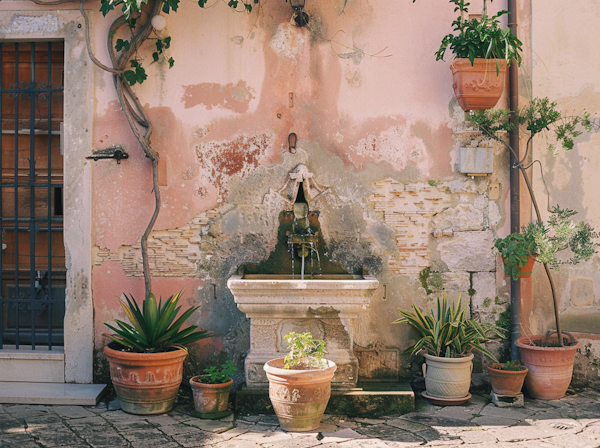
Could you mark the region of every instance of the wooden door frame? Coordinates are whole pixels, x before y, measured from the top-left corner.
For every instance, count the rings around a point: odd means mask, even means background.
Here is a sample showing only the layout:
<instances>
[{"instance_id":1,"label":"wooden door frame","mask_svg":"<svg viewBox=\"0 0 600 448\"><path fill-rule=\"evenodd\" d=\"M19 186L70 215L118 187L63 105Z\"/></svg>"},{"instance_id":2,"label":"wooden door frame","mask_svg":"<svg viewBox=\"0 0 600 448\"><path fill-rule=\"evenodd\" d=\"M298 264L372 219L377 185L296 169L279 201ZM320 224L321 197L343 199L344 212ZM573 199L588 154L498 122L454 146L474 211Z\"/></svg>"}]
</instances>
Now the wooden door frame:
<instances>
[{"instance_id":1,"label":"wooden door frame","mask_svg":"<svg viewBox=\"0 0 600 448\"><path fill-rule=\"evenodd\" d=\"M93 67L86 50L84 21L78 10L50 10L23 3L32 9L16 11L7 9L14 8L16 3L12 2L0 6L0 40L10 42L21 42L63 40L65 45L64 112L62 143L64 150L64 241L67 272L64 329L64 355L62 364L54 355L53 361L54 369L62 370L62 381L69 383L91 383L93 379L93 358L94 336L93 305L91 291L91 169L84 156L91 154L92 142L93 91ZM18 367L24 370L35 369L34 363L40 362L47 366L52 359L45 359L41 352L20 353L19 359L11 359L11 363L25 362ZM0 349L0 363L8 360L10 356L3 356Z\"/></svg>"}]
</instances>

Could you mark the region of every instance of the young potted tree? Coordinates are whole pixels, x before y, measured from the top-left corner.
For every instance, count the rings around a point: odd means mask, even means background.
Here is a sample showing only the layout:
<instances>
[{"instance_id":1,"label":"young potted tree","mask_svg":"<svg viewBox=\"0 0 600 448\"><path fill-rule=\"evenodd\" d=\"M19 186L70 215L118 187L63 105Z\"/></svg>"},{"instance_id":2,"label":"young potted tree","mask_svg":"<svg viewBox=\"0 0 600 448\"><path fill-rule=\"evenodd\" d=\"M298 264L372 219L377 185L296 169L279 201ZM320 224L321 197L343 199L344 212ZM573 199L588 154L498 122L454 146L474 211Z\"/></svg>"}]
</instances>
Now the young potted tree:
<instances>
[{"instance_id":1,"label":"young potted tree","mask_svg":"<svg viewBox=\"0 0 600 448\"><path fill-rule=\"evenodd\" d=\"M229 414L228 409L229 392L233 383L233 375L237 369L229 359L219 369L213 365L204 370L204 374L193 377L189 381L193 393L195 410L200 418L221 418Z\"/></svg>"},{"instance_id":2,"label":"young potted tree","mask_svg":"<svg viewBox=\"0 0 600 448\"><path fill-rule=\"evenodd\" d=\"M470 397L469 391L471 382L472 363L473 355L472 350L476 349L493 360L497 361L494 355L484 348L482 344L496 338L504 337L504 330L491 324L480 323L466 317L466 309L462 308L461 298L453 305L448 303L445 291L442 300L438 297L436 314L431 310L428 314L414 304L413 311L398 310L402 316L392 323L406 323L412 326L419 334L420 338L404 352L413 356L423 350L426 362L423 366L423 374L425 378L426 391L423 395L437 404L450 405L461 404L467 401Z\"/></svg>"},{"instance_id":3,"label":"young potted tree","mask_svg":"<svg viewBox=\"0 0 600 448\"><path fill-rule=\"evenodd\" d=\"M268 361L264 366L269 383L269 396L281 426L285 431L309 431L318 428L330 397L331 387L331 381L337 367L334 362L324 359L325 349L325 342L321 340L314 340L311 333L299 334L292 332L284 336L288 344L289 353L286 357Z\"/></svg>"},{"instance_id":4,"label":"young potted tree","mask_svg":"<svg viewBox=\"0 0 600 448\"><path fill-rule=\"evenodd\" d=\"M489 374L493 392L499 395L510 395L514 396L520 394L525 378L529 370L517 360L515 361L508 361L504 363L492 363L492 365L486 366Z\"/></svg>"},{"instance_id":5,"label":"young potted tree","mask_svg":"<svg viewBox=\"0 0 600 448\"><path fill-rule=\"evenodd\" d=\"M494 107L502 95L504 89L506 68L514 61L520 66L521 60L520 52L522 43L512 33L510 29L502 29L500 18L509 11L501 11L490 17L487 13L487 2L483 0L483 12L480 18L468 18L468 6L471 4L464 0L450 0L460 14L452 24L454 33L444 37L436 54L436 60L443 60L446 50L450 49L454 53L455 58L450 67L453 74L453 87L457 100L463 110L489 109Z\"/></svg>"},{"instance_id":6,"label":"young potted tree","mask_svg":"<svg viewBox=\"0 0 600 448\"><path fill-rule=\"evenodd\" d=\"M558 301L551 269L559 270L561 264L574 264L589 260L598 248L598 233L588 224L582 221L578 223L572 221L575 211L554 206L548 208L549 218L546 225L543 221L540 208L534 193L527 168L533 164L527 162L534 137L544 131L548 142L552 142L552 136L556 143L548 143L548 149L555 153L557 143L565 150L571 150L574 146L574 139L585 131L599 128L598 124L592 121L588 112L570 116L563 116L556 108L556 102L552 102L547 98L533 98L527 106L521 109L515 117L514 123L508 120L509 112L504 110L486 111L477 111L467 117L470 123L484 135L506 146L517 162L512 167L520 170L530 195L537 222L528 226L524 233L533 238L535 244L536 260L543 264L550 286L554 308L554 320L557 331L548 332L544 335L524 335L514 342L520 349L522 362L530 370L525 380L528 392L535 398L546 399L557 399L563 397L571 381L575 354L580 345L575 338L561 330ZM524 154L519 156L497 131L511 131L516 124L520 131L529 133ZM557 253L566 249L570 256L560 258Z\"/></svg>"},{"instance_id":7,"label":"young potted tree","mask_svg":"<svg viewBox=\"0 0 600 448\"><path fill-rule=\"evenodd\" d=\"M114 342L103 348L110 365L111 378L123 410L128 413L147 415L167 412L172 409L182 380L183 362L187 354L185 345L210 336L212 331L197 331L197 326L190 326L181 330L183 324L198 307L192 307L176 319L181 307L177 306L181 292L170 297L163 304L161 299L157 304L152 293L143 301L141 310L133 297L125 295L126 303L120 299L121 305L131 324L116 319L117 328L105 323L115 334L103 334Z\"/></svg>"}]
</instances>

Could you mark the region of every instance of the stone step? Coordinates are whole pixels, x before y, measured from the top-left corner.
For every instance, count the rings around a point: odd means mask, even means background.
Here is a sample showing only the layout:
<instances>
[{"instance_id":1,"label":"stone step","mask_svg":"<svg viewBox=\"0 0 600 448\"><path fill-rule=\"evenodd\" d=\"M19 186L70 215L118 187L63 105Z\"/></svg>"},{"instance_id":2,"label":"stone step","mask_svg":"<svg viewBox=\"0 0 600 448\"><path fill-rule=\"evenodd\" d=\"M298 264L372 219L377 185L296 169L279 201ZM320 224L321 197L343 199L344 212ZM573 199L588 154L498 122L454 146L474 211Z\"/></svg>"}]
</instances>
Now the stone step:
<instances>
[{"instance_id":1,"label":"stone step","mask_svg":"<svg viewBox=\"0 0 600 448\"><path fill-rule=\"evenodd\" d=\"M325 414L344 415L350 417L377 417L407 413L415 410L415 396L409 384L405 382L367 382L359 384L357 388L350 390L333 390ZM236 392L235 410L237 414L274 414L273 408L270 401L268 389L253 389L247 388L244 383Z\"/></svg>"},{"instance_id":2,"label":"stone step","mask_svg":"<svg viewBox=\"0 0 600 448\"><path fill-rule=\"evenodd\" d=\"M107 387L103 384L83 384L61 383L47 383L15 382L12 381L8 382L0 382L0 403L7 404L32 404L55 405L96 405L104 393Z\"/></svg>"}]
</instances>

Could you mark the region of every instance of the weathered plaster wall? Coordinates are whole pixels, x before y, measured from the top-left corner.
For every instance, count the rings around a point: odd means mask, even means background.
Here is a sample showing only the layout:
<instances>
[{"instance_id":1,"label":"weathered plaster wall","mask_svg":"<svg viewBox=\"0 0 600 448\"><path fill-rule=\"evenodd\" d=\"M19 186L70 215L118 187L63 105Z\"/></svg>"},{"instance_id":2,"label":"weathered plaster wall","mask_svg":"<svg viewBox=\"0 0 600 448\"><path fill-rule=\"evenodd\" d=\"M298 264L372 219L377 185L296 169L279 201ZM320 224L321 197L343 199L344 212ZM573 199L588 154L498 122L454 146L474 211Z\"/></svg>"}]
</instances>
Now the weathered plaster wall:
<instances>
[{"instance_id":1,"label":"weathered plaster wall","mask_svg":"<svg viewBox=\"0 0 600 448\"><path fill-rule=\"evenodd\" d=\"M593 114L600 110L600 81L597 76L600 65L597 48L592 44L600 35L595 25L600 19L600 5L593 1L578 2L577 7L565 7L563 2L552 0L542 4L532 1L531 45L535 51L532 62L530 93L537 97L550 96L566 114L587 110ZM585 347L577 356L574 380L576 384L595 384L599 381L598 366L600 358L597 347L600 330L600 258L596 254L590 261L576 266L564 266L555 276L560 304L561 322L564 329L580 333L579 338ZM545 169L545 180L549 190L551 204L556 204L576 210L579 214L575 217L586 221L598 230L600 226L600 207L598 203L598 170L600 166L600 156L597 150L600 140L600 133L587 133L577 138L574 150L567 152L562 151L556 156L546 151L543 138L538 139L533 157L540 159ZM534 274L534 310L531 321L532 330L543 331L554 326L549 286L543 270L538 267ZM541 177L535 176L535 189L541 203L545 205L547 196Z\"/></svg>"},{"instance_id":2,"label":"weathered plaster wall","mask_svg":"<svg viewBox=\"0 0 600 448\"><path fill-rule=\"evenodd\" d=\"M448 63L436 63L433 54L454 17L452 5L445 5L432 17L426 3L402 4L393 1L349 2L343 14L340 2L306 2L312 27L302 30L290 24L290 7L284 2L268 2L250 16L234 14L223 6L200 11L193 3L183 3L178 14L169 15L167 30L174 40L170 53L177 63L169 71L162 62L149 66L147 82L136 88L156 126L152 142L161 154L164 172L161 215L149 242L156 294L168 295L184 287L187 303L201 306L194 323L215 331L214 341L202 344L202 353L210 357L193 361L203 365L219 354L240 364L248 348L248 321L237 309L225 281L243 264L261 262L275 247L279 212L289 207L276 191L285 183L289 170L304 162L319 184L331 189L309 205L320 212L319 218L330 257L355 272L364 266L386 286L376 293L367 312L355 324L356 349L372 359L372 347L389 349L361 372L367 376L388 358L398 360L400 376L408 376L411 368L397 353L408 345L410 336L406 327L382 324L382 316L391 322L398 307L429 306L444 287L451 298L474 296L470 311L494 321L507 300L494 298L504 293L492 247L496 229L505 225L504 205L507 198L506 155L500 147L495 148L496 171L492 176L472 179L456 172L457 147L477 137L462 131L463 114L452 95ZM94 223L93 288L96 301L95 325L97 350L105 344L102 323L121 315L117 303L121 291L142 295L141 260L138 241L152 210L150 167L132 138L117 105L110 76L96 70L94 150L121 143L132 155L120 165L104 162L94 163ZM93 33L97 53L105 59L104 42L109 20L96 17ZM436 281L428 297L418 274L427 267ZM288 133L297 132L300 149L293 155L286 150Z\"/></svg>"},{"instance_id":3,"label":"weathered plaster wall","mask_svg":"<svg viewBox=\"0 0 600 448\"><path fill-rule=\"evenodd\" d=\"M318 2L308 0L306 10L311 19L310 28L298 29L290 23L291 9L285 1L266 1L250 15L232 13L224 4L202 10L193 2L182 2L178 13L169 15L166 32L173 37L170 53L176 64L170 71L164 61L147 66L149 80L135 89L154 124L152 144L161 153L161 213L149 243L156 295L167 296L183 288L185 303L201 305L193 322L216 333L212 341L203 341L191 350L195 370L217 357L233 359L240 366L249 346L248 321L237 309L225 282L241 265L266 259L275 246L279 212L290 207L276 191L286 182L288 172L303 162L320 185L331 189L309 204L319 217L329 256L352 272L366 267L382 283L365 314L354 324L356 348L362 358L361 375L392 368L402 376L411 375L411 366L399 354L413 337L405 326L384 324L396 318L398 307L430 306L444 288L453 301L462 293L471 314L493 322L506 307L505 280L492 249L496 233L507 234L508 158L502 146L494 147L494 175L470 178L456 171L458 145L484 143L462 126L464 116L452 94L449 62L436 62L434 55L443 36L450 32L455 14L451 3L441 2L434 15L428 2L399 2L395 0L359 0L348 2L342 13L342 1ZM106 377L101 349L105 343L103 323L124 317L117 302L122 291L143 297L139 240L153 209L150 165L133 138L118 105L111 76L94 67L92 151L122 144L131 156L119 165L111 161L86 162L86 170L92 171L92 284L97 379ZM106 32L116 13L104 18L92 10L92 43L98 58L107 63ZM299 135L298 153L289 154L286 141L290 131ZM139 53L149 64L154 43L150 40ZM506 1L495 1L492 10L506 9ZM78 204L65 204L76 212Z\"/></svg>"}]
</instances>

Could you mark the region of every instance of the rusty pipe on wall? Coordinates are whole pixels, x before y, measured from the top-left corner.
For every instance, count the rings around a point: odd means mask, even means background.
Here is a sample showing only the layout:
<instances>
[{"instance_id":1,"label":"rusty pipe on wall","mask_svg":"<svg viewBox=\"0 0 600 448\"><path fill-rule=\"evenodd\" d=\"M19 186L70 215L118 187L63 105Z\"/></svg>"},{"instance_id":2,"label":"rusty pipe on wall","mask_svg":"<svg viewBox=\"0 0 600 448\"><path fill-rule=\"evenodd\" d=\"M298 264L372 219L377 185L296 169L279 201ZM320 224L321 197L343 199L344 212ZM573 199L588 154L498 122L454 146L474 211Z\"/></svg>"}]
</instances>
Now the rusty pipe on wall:
<instances>
[{"instance_id":1,"label":"rusty pipe on wall","mask_svg":"<svg viewBox=\"0 0 600 448\"><path fill-rule=\"evenodd\" d=\"M514 149L510 156L510 219L511 233L515 233L520 231L521 224L520 203L520 171L513 168L518 161L515 156L520 157L519 142L519 132L517 120L518 101L519 97L518 80L518 65L513 61L509 68L509 106L511 119L515 124L509 135L509 145ZM518 281L513 280L511 275L511 360L519 359L519 350L514 343L520 337L521 315L521 289ZM517 32L518 23L517 4L517 0L508 0L508 25L514 35L518 37Z\"/></svg>"}]
</instances>

